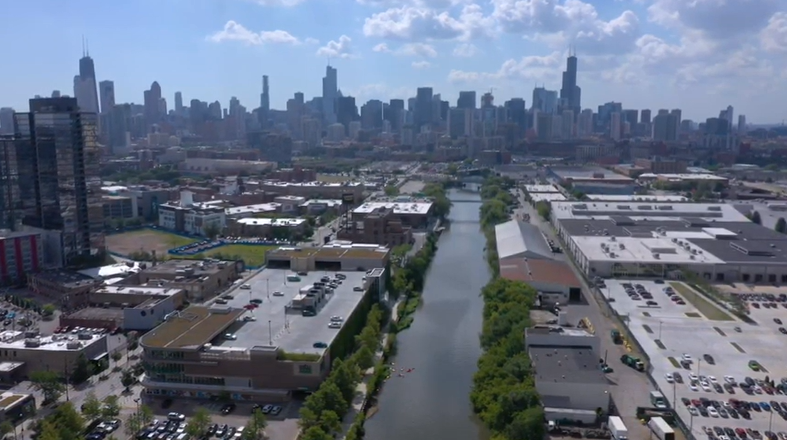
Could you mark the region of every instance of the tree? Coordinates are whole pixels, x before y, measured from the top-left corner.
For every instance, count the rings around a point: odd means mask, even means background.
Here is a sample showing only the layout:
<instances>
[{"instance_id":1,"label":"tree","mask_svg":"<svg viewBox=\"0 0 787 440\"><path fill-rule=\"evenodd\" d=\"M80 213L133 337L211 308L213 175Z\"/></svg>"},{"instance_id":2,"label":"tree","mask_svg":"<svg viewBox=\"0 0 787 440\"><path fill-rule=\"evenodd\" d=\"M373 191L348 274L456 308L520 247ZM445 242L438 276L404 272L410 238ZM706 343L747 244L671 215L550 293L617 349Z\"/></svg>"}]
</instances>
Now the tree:
<instances>
[{"instance_id":1,"label":"tree","mask_svg":"<svg viewBox=\"0 0 787 440\"><path fill-rule=\"evenodd\" d=\"M102 417L109 419L113 419L117 417L120 413L121 408L119 402L119 397L116 395L108 395L103 401L103 405L101 409L101 413Z\"/></svg>"},{"instance_id":2,"label":"tree","mask_svg":"<svg viewBox=\"0 0 787 440\"><path fill-rule=\"evenodd\" d=\"M15 428L13 424L9 421L4 421L4 422L0 424L0 436L4 436L13 432Z\"/></svg>"},{"instance_id":3,"label":"tree","mask_svg":"<svg viewBox=\"0 0 787 440\"><path fill-rule=\"evenodd\" d=\"M780 217L777 221L774 229L775 231L783 234L787 232L787 222L784 218Z\"/></svg>"},{"instance_id":4,"label":"tree","mask_svg":"<svg viewBox=\"0 0 787 440\"><path fill-rule=\"evenodd\" d=\"M264 430L267 425L267 421L265 416L259 408L258 408L253 411L250 419L244 429L241 440L261 440L264 436Z\"/></svg>"},{"instance_id":5,"label":"tree","mask_svg":"<svg viewBox=\"0 0 787 440\"><path fill-rule=\"evenodd\" d=\"M300 408L299 414L299 418L298 423L302 431L306 431L313 426L317 426L319 422L318 418L318 414L310 408L305 405ZM309 400L307 397L307 403Z\"/></svg>"},{"instance_id":6,"label":"tree","mask_svg":"<svg viewBox=\"0 0 787 440\"><path fill-rule=\"evenodd\" d=\"M45 403L49 403L58 400L60 396L64 393L65 387L61 380L60 376L55 371L35 371L30 374L30 388L39 391L43 394Z\"/></svg>"},{"instance_id":7,"label":"tree","mask_svg":"<svg viewBox=\"0 0 787 440\"><path fill-rule=\"evenodd\" d=\"M198 407L189 421L186 426L185 431L191 438L197 438L203 435L208 429L212 423L211 416L209 412L203 407Z\"/></svg>"},{"instance_id":8,"label":"tree","mask_svg":"<svg viewBox=\"0 0 787 440\"><path fill-rule=\"evenodd\" d=\"M80 384L88 380L92 374L92 368L84 354L80 354L77 359L74 369L71 374L70 379L71 383L76 384Z\"/></svg>"},{"instance_id":9,"label":"tree","mask_svg":"<svg viewBox=\"0 0 787 440\"><path fill-rule=\"evenodd\" d=\"M337 413L333 411L327 410L322 412L320 419L320 424L324 431L332 436L337 433L341 432L342 426L341 419Z\"/></svg>"},{"instance_id":10,"label":"tree","mask_svg":"<svg viewBox=\"0 0 787 440\"><path fill-rule=\"evenodd\" d=\"M331 371L331 378L340 390L345 400L349 402L353 399L358 381L360 377L359 373L355 367L350 363L338 358L333 361L333 367Z\"/></svg>"},{"instance_id":11,"label":"tree","mask_svg":"<svg viewBox=\"0 0 787 440\"><path fill-rule=\"evenodd\" d=\"M384 188L384 191L387 196L391 197L399 195L399 190L400 189L395 186L389 185Z\"/></svg>"},{"instance_id":12,"label":"tree","mask_svg":"<svg viewBox=\"0 0 787 440\"><path fill-rule=\"evenodd\" d=\"M53 315L57 309L55 305L51 304L46 304L42 307L41 312L42 316L47 317L49 317Z\"/></svg>"},{"instance_id":13,"label":"tree","mask_svg":"<svg viewBox=\"0 0 787 440\"><path fill-rule=\"evenodd\" d=\"M219 234L221 231L218 225L214 223L208 223L204 228L204 233L210 240L214 240Z\"/></svg>"},{"instance_id":14,"label":"tree","mask_svg":"<svg viewBox=\"0 0 787 440\"><path fill-rule=\"evenodd\" d=\"M38 432L38 440L61 440L61 434L58 432L58 428L50 421L45 419L41 421L40 429Z\"/></svg>"},{"instance_id":15,"label":"tree","mask_svg":"<svg viewBox=\"0 0 787 440\"><path fill-rule=\"evenodd\" d=\"M333 440L333 436L327 433L318 426L313 426L304 432L300 438L300 440Z\"/></svg>"},{"instance_id":16,"label":"tree","mask_svg":"<svg viewBox=\"0 0 787 440\"><path fill-rule=\"evenodd\" d=\"M99 418L102 414L102 405L100 400L98 399L93 391L90 391L87 395L81 407L81 411L84 417L91 421Z\"/></svg>"},{"instance_id":17,"label":"tree","mask_svg":"<svg viewBox=\"0 0 787 440\"><path fill-rule=\"evenodd\" d=\"M540 216L546 220L549 220L551 209L550 205L545 202L541 201L536 204L537 211Z\"/></svg>"},{"instance_id":18,"label":"tree","mask_svg":"<svg viewBox=\"0 0 787 440\"><path fill-rule=\"evenodd\" d=\"M354 357L357 362L360 369L362 370L366 370L374 365L374 353L367 345L363 345L355 354Z\"/></svg>"},{"instance_id":19,"label":"tree","mask_svg":"<svg viewBox=\"0 0 787 440\"><path fill-rule=\"evenodd\" d=\"M761 225L762 222L761 217L758 211L753 211L751 215L751 221L756 224Z\"/></svg>"},{"instance_id":20,"label":"tree","mask_svg":"<svg viewBox=\"0 0 787 440\"><path fill-rule=\"evenodd\" d=\"M132 370L127 369L122 372L121 379L121 384L127 389L137 381L137 379L134 375L132 371Z\"/></svg>"},{"instance_id":21,"label":"tree","mask_svg":"<svg viewBox=\"0 0 787 440\"><path fill-rule=\"evenodd\" d=\"M57 407L53 414L50 416L54 422L60 434L60 439L79 439L85 430L85 420L69 401Z\"/></svg>"}]
</instances>

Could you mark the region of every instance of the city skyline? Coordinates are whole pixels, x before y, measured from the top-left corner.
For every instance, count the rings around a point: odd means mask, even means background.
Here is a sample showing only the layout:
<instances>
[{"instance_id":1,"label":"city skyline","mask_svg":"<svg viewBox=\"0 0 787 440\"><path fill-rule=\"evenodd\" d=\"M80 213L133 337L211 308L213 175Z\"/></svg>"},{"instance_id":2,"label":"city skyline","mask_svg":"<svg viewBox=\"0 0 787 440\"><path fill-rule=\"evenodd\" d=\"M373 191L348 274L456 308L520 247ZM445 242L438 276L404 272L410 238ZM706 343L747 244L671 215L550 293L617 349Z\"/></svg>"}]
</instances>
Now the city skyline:
<instances>
[{"instance_id":1,"label":"city skyline","mask_svg":"<svg viewBox=\"0 0 787 440\"><path fill-rule=\"evenodd\" d=\"M441 22L434 9L449 2L420 0L390 10L383 1L344 4L340 12L312 1L198 0L187 5L180 0L156 5L157 14L148 14L153 3L145 0L121 6L85 0L78 3L85 8L66 8L48 0L52 14L40 14L38 9L22 3L10 5L10 14L20 17L0 31L7 39L22 32L31 35L24 48L11 44L9 57L22 60L29 52L46 55L34 68L5 70L0 75L4 88L2 105L23 109L31 95L49 96L53 89L69 94L83 35L90 41L90 54L95 60L97 81L115 81L116 102L143 103L143 93L153 81L159 82L171 109L176 90L186 98L227 103L233 95L250 108L256 107L260 94L260 76L270 76L270 108L281 109L296 91L311 97L321 95L321 82L327 60L340 71L338 89L362 102L374 97L382 100L413 97L418 86L429 86L453 102L460 90L495 91L496 102L530 95L535 84L545 84L548 89L559 91L569 45L577 49L583 108L592 108L609 101L622 102L626 108L683 108L685 118L700 120L731 104L749 116L750 121L776 123L785 118L781 105L787 92L775 86L784 74L778 73L785 60L779 38L784 38L787 20L774 0L764 0L749 8L736 10L751 2L739 0L724 3L708 18L716 20L715 26L701 19L706 2L696 2L694 9L673 0L602 2L535 0L539 7L527 11L508 0L479 5L451 1ZM724 35L719 34L725 14L740 17L740 26ZM91 10L90 22L79 14L84 9ZM46 26L54 18L68 26ZM424 34L424 28L441 30L436 34ZM683 18L668 17L668 11L678 12Z\"/></svg>"}]
</instances>

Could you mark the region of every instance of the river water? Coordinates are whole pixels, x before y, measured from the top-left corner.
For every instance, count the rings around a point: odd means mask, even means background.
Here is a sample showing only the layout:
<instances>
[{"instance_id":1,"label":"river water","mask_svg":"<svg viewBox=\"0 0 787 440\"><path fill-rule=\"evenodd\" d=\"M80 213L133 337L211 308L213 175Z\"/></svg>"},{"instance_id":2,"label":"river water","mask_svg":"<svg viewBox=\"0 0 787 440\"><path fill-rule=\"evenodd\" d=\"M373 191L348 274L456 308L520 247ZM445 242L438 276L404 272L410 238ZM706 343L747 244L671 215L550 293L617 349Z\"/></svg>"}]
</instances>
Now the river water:
<instances>
[{"instance_id":1,"label":"river water","mask_svg":"<svg viewBox=\"0 0 787 440\"><path fill-rule=\"evenodd\" d=\"M413 325L398 335L398 352L394 361L397 367L413 368L404 378L394 374L386 383L379 397L379 411L365 423L367 440L486 440L490 437L474 415L468 398L480 353L479 336L482 326L483 301L479 294L482 287L488 282L490 275L484 254L485 238L479 227L480 195L476 192L453 190L448 195L453 200L478 200L472 203L454 203L450 215L450 227L440 237L438 248L425 282L422 307L416 312Z\"/></svg>"}]
</instances>

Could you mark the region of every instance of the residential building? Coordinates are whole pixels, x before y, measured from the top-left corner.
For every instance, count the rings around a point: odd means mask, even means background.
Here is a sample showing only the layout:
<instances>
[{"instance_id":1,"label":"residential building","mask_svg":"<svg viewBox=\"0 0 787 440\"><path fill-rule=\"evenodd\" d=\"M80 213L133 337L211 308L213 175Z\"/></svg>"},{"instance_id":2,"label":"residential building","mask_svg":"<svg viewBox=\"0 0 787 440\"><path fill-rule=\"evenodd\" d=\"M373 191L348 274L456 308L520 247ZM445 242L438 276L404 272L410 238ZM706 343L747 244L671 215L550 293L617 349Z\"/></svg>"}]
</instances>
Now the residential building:
<instances>
[{"instance_id":1,"label":"residential building","mask_svg":"<svg viewBox=\"0 0 787 440\"><path fill-rule=\"evenodd\" d=\"M201 203L193 201L193 194L189 191L182 191L180 200L176 202L169 202L158 205L158 225L163 228L174 231L194 235L207 236L209 232L221 232L226 226L225 208L216 203L207 202Z\"/></svg>"}]
</instances>

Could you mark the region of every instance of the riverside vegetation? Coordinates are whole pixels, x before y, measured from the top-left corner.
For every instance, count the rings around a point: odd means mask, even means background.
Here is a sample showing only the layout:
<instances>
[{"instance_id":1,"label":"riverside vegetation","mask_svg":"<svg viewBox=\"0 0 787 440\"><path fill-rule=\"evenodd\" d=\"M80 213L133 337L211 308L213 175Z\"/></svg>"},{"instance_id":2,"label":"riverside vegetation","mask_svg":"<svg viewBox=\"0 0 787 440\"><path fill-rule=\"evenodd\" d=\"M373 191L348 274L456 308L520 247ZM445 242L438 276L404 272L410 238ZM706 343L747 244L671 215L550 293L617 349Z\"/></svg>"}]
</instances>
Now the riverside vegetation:
<instances>
[{"instance_id":1,"label":"riverside vegetation","mask_svg":"<svg viewBox=\"0 0 787 440\"><path fill-rule=\"evenodd\" d=\"M508 191L515 184L511 179L490 177L484 181L481 192L483 203L480 209L481 226L487 239L487 258L494 275L491 281L483 288L481 293L484 300L483 325L480 341L483 352L478 362L478 369L473 378L473 387L470 397L474 410L493 434L492 440L542 440L545 434L543 410L535 386L532 365L524 345L524 330L531 325L529 313L536 296L535 290L525 283L499 278L494 226L509 219L508 210L514 200Z\"/></svg>"},{"instance_id":2,"label":"riverside vegetation","mask_svg":"<svg viewBox=\"0 0 787 440\"><path fill-rule=\"evenodd\" d=\"M377 394L390 373L388 359L396 353L396 334L408 328L412 323L414 313L421 300L420 293L424 285L426 274L437 249L437 237L430 233L421 249L404 264L389 268L393 274L390 279L389 293L394 300L404 295L404 299L398 303L396 321L388 321L389 316L385 316L382 309L374 305L368 317L366 327L356 339L358 343L356 352L345 362L335 361L331 372L326 380L314 394L307 399L301 411L301 427L302 433L299 440L323 440L332 439L341 431L341 420L348 410L357 387L362 379L364 371L373 366L373 372L366 386L367 405L357 415L345 436L345 440L358 440L364 437L364 424L369 403ZM435 214L442 219L450 212L451 203L446 194L445 186L439 183L430 183L425 186L423 193L433 199L435 204ZM381 358L375 364L374 355L379 346L385 321L389 323ZM343 386L339 388L340 393L336 393L337 384L334 375L338 378L344 378L338 382ZM355 373L349 375L347 370ZM369 360L361 364L357 362Z\"/></svg>"}]
</instances>

